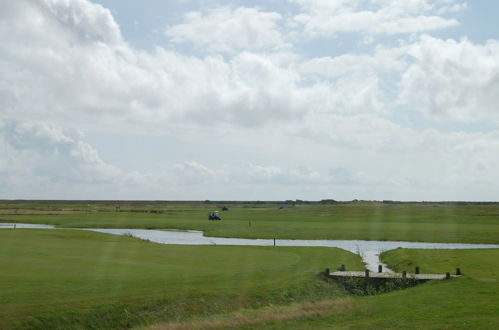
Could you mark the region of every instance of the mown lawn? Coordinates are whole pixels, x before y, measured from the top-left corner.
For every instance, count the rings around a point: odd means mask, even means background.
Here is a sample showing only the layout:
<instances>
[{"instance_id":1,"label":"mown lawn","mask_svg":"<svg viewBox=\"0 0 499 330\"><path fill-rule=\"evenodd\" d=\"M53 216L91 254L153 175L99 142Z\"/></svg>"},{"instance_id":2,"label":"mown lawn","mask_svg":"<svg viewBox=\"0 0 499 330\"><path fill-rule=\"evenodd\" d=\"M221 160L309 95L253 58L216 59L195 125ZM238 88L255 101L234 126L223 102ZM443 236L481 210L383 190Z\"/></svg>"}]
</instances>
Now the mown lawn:
<instances>
[{"instance_id":1,"label":"mown lawn","mask_svg":"<svg viewBox=\"0 0 499 330\"><path fill-rule=\"evenodd\" d=\"M223 221L207 221L207 212L218 209L215 205L196 204L130 207L123 206L120 212L114 212L110 206L88 206L54 205L51 209L48 204L38 208L45 212L53 212L53 214L15 214L22 211L27 212L36 212L37 206L28 204L24 210L18 205L14 208L4 204L0 214L0 222L23 222L55 224L64 227L151 228L201 230L208 236L252 238L325 239L401 240L412 241L475 243L499 243L499 205L418 204L357 203L330 205L299 205L281 209L276 205L250 205L230 207L229 211L221 213ZM76 213L57 214L70 211ZM150 211L163 213L143 213Z\"/></svg>"},{"instance_id":2,"label":"mown lawn","mask_svg":"<svg viewBox=\"0 0 499 330\"><path fill-rule=\"evenodd\" d=\"M499 250L420 250L398 249L383 253L383 260L393 269L400 271L405 269L412 270L418 264L424 272L441 273L461 267L464 273L462 278L444 281L434 281L409 289L376 296L356 297L347 310L333 306L321 315L276 322L268 322L257 325L263 329L499 329ZM242 329L254 327L241 324Z\"/></svg>"},{"instance_id":3,"label":"mown lawn","mask_svg":"<svg viewBox=\"0 0 499 330\"><path fill-rule=\"evenodd\" d=\"M195 316L215 314L239 309L341 296L345 293L337 286L325 283L317 274L326 267L346 263L353 268L362 269L362 265L358 256L339 249L322 248L202 246L181 246L156 244L129 237L74 230L0 229L0 328L29 327L44 329L99 328L122 328L146 324L163 320L179 320Z\"/></svg>"}]
</instances>

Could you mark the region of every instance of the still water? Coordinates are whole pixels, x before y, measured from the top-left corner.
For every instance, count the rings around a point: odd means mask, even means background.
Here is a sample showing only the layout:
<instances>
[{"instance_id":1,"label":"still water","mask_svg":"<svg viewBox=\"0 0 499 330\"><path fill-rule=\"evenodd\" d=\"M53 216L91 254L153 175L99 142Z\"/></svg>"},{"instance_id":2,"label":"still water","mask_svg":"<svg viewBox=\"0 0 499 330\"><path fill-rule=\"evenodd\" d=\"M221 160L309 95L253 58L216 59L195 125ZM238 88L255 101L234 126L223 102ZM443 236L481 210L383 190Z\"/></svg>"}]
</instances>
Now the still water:
<instances>
[{"instance_id":1,"label":"still water","mask_svg":"<svg viewBox=\"0 0 499 330\"><path fill-rule=\"evenodd\" d=\"M499 244L480 244L446 243L408 242L398 241L373 241L351 240L300 240L278 239L275 242L276 246L313 247L334 247L343 249L360 255L368 268L372 271L377 271L379 264L380 266L379 254L384 251L395 249L399 247L411 249L470 249L499 248ZM117 235L128 235L158 243L165 244L194 245L230 245L253 246L274 246L274 239L250 239L209 237L203 236L203 232L195 231L157 230L133 229L82 228L78 230L85 230ZM0 228L20 228L41 228L50 229L55 226L47 225L0 223ZM385 265L384 269L389 272Z\"/></svg>"}]
</instances>

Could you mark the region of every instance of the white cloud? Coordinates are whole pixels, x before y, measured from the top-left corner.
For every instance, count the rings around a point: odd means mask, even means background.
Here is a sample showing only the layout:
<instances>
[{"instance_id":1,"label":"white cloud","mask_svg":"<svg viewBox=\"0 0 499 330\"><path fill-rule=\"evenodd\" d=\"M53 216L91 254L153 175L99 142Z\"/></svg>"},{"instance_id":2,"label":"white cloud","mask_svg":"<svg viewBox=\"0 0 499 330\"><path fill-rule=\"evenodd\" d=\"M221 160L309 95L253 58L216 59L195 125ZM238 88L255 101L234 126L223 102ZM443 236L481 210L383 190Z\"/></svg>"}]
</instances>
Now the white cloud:
<instances>
[{"instance_id":1,"label":"white cloud","mask_svg":"<svg viewBox=\"0 0 499 330\"><path fill-rule=\"evenodd\" d=\"M186 161L179 164L174 165L173 169L175 174L178 178L180 184L203 185L210 184L214 184L222 182L229 182L228 175L225 169L212 169L206 166L195 161Z\"/></svg>"},{"instance_id":2,"label":"white cloud","mask_svg":"<svg viewBox=\"0 0 499 330\"><path fill-rule=\"evenodd\" d=\"M343 76L354 76L364 77L367 75L371 75L386 71L401 71L405 68L407 64L401 57L406 54L408 48L404 46L392 48L386 48L381 46L376 48L372 54L344 54L334 57L326 57L314 58L308 61L302 63L299 67L300 71L305 73L319 75L330 78L337 78Z\"/></svg>"},{"instance_id":3,"label":"white cloud","mask_svg":"<svg viewBox=\"0 0 499 330\"><path fill-rule=\"evenodd\" d=\"M245 170L246 174L242 181L248 180L251 183L265 183L282 184L286 185L291 184L327 184L327 180L319 172L310 170L308 167L302 166L290 169L282 168L278 166L268 166L248 164Z\"/></svg>"},{"instance_id":4,"label":"white cloud","mask_svg":"<svg viewBox=\"0 0 499 330\"><path fill-rule=\"evenodd\" d=\"M208 13L204 14L200 12L192 12L185 14L184 23L170 27L166 30L165 34L170 37L172 41L177 43L190 42L200 49L204 51L233 53L239 51L253 51L265 49L276 50L290 47L284 41L278 29L278 24L282 17L280 14L272 12L262 12L254 8L241 7L234 9L226 7L211 9Z\"/></svg>"},{"instance_id":5,"label":"white cloud","mask_svg":"<svg viewBox=\"0 0 499 330\"><path fill-rule=\"evenodd\" d=\"M402 80L400 101L409 106L419 109L430 116L460 121L469 122L480 120L499 120L499 112L497 106L499 102L499 41L492 40L482 45L474 44L465 38L460 41L439 39L428 36L423 36L420 41L412 46L409 53L415 61L404 74Z\"/></svg>"},{"instance_id":6,"label":"white cloud","mask_svg":"<svg viewBox=\"0 0 499 330\"><path fill-rule=\"evenodd\" d=\"M460 23L454 19L438 16L451 11L461 10L466 7L464 3L452 0L443 0L429 1L425 0L399 1L375 0L377 1L363 0L347 1L343 0L337 1L313 0L288 0L299 5L302 12L294 17L294 21L304 27L304 32L310 36L325 34L335 34L343 32L361 32L369 34L386 34L391 35L427 31L455 26Z\"/></svg>"},{"instance_id":7,"label":"white cloud","mask_svg":"<svg viewBox=\"0 0 499 330\"><path fill-rule=\"evenodd\" d=\"M152 53L137 51L121 40L119 28L106 9L83 0L74 2L40 0L35 3L21 0L8 2L9 14L0 28L0 96L3 115L29 120L44 120L48 118L63 123L76 123L80 125L104 125L117 124L136 127L148 125L164 129L164 125L176 121L210 122L214 123L227 122L247 126L262 124L278 119L285 120L300 118L308 109L308 97L315 92L313 86L303 86L300 75L284 64L290 56L284 55L267 56L244 52L226 60L220 56L197 58L158 48Z\"/></svg>"},{"instance_id":8,"label":"white cloud","mask_svg":"<svg viewBox=\"0 0 499 330\"><path fill-rule=\"evenodd\" d=\"M295 0L305 12L294 21L310 35L357 31L369 43L334 57L324 52L318 59L298 46L287 49L279 28L287 16L249 8L221 9L196 14L168 30L177 32L172 38L209 50L209 56L195 56L158 47L150 51L141 51L126 44L118 25L108 10L84 0L3 0L0 17L0 195L9 198L46 198L259 199L320 198L453 199L446 196L469 196L461 199L476 199L493 196L497 189L488 183L499 181L498 131L462 132L454 126L450 132L426 127L427 122L411 123L403 109L420 110L434 118L468 121L497 119L498 87L498 42L494 41L479 45L465 39L459 41L413 36L394 47L376 45L376 34L415 32L456 24L448 15L466 7L461 1L390 1L386 0L326 1ZM87 142L78 131L108 135L116 132L135 141L132 145L154 156L142 160L133 153L118 155L107 142ZM390 96L399 95L399 104L394 104ZM227 22L222 32L215 22ZM234 37L246 29L242 38ZM134 166L142 162L152 166Z\"/></svg>"},{"instance_id":9,"label":"white cloud","mask_svg":"<svg viewBox=\"0 0 499 330\"><path fill-rule=\"evenodd\" d=\"M23 175L31 177L48 178L53 181L64 182L69 184L76 183L90 184L95 183L107 183L117 181L124 173L114 166L107 164L101 159L96 150L76 136L71 136L65 133L59 128L40 122L0 122L1 133L0 137L5 157L1 167L7 166L12 175ZM12 159L17 168L8 167Z\"/></svg>"}]
</instances>

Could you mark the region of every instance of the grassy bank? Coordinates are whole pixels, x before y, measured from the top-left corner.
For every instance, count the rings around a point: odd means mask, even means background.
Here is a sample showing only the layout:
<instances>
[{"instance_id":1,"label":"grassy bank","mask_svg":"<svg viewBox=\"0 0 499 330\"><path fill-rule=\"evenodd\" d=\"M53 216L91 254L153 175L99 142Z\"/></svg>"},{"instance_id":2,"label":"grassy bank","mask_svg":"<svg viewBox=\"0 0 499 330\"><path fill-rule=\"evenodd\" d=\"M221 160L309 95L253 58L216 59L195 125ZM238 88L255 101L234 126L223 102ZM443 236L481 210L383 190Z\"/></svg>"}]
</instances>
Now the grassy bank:
<instances>
[{"instance_id":1,"label":"grassy bank","mask_svg":"<svg viewBox=\"0 0 499 330\"><path fill-rule=\"evenodd\" d=\"M499 243L499 205L417 204L358 203L330 205L307 205L287 206L281 209L276 205L247 205L231 206L229 211L221 213L223 221L207 221L207 212L218 209L216 205L200 203L195 204L189 204L130 206L123 205L118 213L111 205L69 205L49 204L1 205L0 221L5 222L11 221L55 224L62 227L163 228L200 230L209 236L254 238L325 239L402 240L411 241L490 243Z\"/></svg>"},{"instance_id":2,"label":"grassy bank","mask_svg":"<svg viewBox=\"0 0 499 330\"><path fill-rule=\"evenodd\" d=\"M0 233L0 328L23 327L46 328L121 328L146 324L163 320L176 321L190 317L223 313L243 308L253 308L269 305L323 299L344 294L339 287L324 282L317 274L325 267L345 263L362 270L360 260L356 255L337 249L321 248L201 246L180 246L156 244L133 238L73 230L52 230L2 229Z\"/></svg>"},{"instance_id":3,"label":"grassy bank","mask_svg":"<svg viewBox=\"0 0 499 330\"><path fill-rule=\"evenodd\" d=\"M370 297L353 297L346 309L332 307L313 316L306 316L284 320L263 322L257 326L262 329L420 329L499 329L499 250L418 250L398 249L383 253L382 260L397 271L413 269L417 264L426 272L442 273L459 267L463 269L464 277L452 280L429 282L410 289ZM237 328L248 329L256 326L242 323Z\"/></svg>"}]
</instances>

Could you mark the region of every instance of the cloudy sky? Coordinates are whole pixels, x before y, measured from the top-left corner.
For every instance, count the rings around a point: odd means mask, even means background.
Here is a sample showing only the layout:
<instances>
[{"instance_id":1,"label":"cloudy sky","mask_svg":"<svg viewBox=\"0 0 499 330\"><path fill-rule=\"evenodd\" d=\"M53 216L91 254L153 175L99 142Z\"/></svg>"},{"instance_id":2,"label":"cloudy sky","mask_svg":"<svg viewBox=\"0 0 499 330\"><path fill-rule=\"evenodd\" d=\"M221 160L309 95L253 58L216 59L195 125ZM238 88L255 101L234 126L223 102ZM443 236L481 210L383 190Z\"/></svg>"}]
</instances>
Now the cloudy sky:
<instances>
[{"instance_id":1,"label":"cloudy sky","mask_svg":"<svg viewBox=\"0 0 499 330\"><path fill-rule=\"evenodd\" d=\"M0 0L0 199L190 199L271 200L296 199L499 200L499 2L487 0L257 0L253 1L159 0Z\"/></svg>"}]
</instances>

